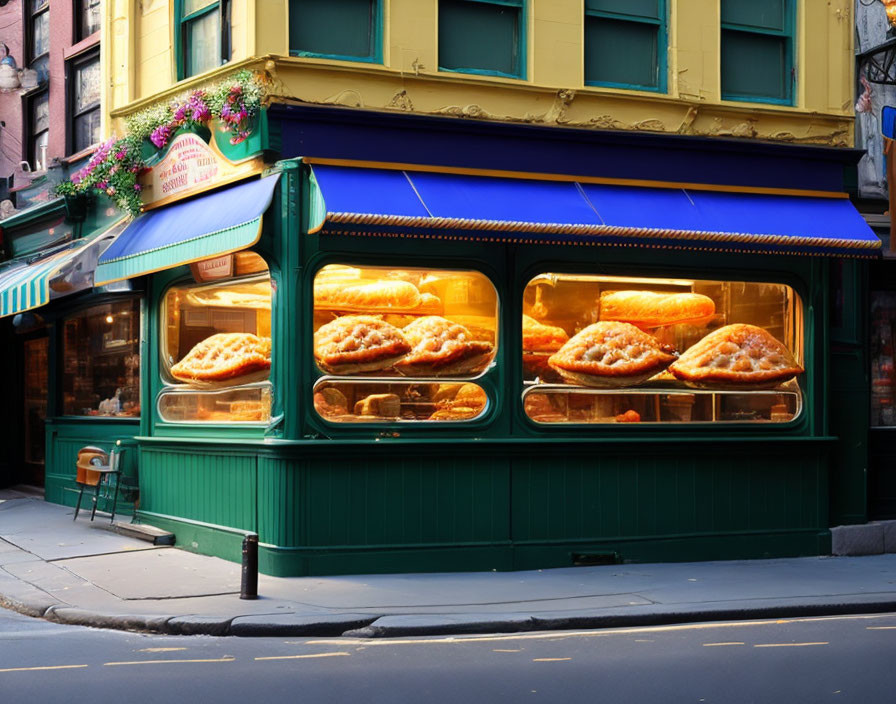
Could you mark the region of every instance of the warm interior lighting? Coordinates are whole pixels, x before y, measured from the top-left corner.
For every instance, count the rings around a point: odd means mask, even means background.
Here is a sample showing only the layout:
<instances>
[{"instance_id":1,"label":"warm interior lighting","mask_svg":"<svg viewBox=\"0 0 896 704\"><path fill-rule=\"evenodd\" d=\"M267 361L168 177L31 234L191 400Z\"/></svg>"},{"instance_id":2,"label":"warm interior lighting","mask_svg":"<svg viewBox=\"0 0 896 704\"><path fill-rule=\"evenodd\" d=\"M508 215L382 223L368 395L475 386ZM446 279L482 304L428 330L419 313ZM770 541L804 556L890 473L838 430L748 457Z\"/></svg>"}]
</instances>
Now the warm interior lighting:
<instances>
[{"instance_id":1,"label":"warm interior lighting","mask_svg":"<svg viewBox=\"0 0 896 704\"><path fill-rule=\"evenodd\" d=\"M888 20L891 26L896 26L896 0L882 0L885 7Z\"/></svg>"},{"instance_id":2,"label":"warm interior lighting","mask_svg":"<svg viewBox=\"0 0 896 704\"><path fill-rule=\"evenodd\" d=\"M113 323L113 316L110 314L106 316L105 321L110 324Z\"/></svg>"}]
</instances>

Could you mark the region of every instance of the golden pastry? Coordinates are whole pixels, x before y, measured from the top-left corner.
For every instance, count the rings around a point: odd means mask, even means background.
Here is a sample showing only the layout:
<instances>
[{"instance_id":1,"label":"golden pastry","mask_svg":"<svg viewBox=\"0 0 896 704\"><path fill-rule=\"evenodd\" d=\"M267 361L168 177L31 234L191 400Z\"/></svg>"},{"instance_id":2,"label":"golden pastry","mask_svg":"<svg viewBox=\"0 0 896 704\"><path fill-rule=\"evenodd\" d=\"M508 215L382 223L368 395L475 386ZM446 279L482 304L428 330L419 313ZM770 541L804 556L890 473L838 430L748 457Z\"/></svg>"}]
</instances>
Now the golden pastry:
<instances>
[{"instance_id":1,"label":"golden pastry","mask_svg":"<svg viewBox=\"0 0 896 704\"><path fill-rule=\"evenodd\" d=\"M320 327L314 335L314 352L316 361L322 370L333 374L350 374L386 370L410 351L411 347L400 330L378 318L370 316L357 315L340 317Z\"/></svg>"},{"instance_id":2,"label":"golden pastry","mask_svg":"<svg viewBox=\"0 0 896 704\"><path fill-rule=\"evenodd\" d=\"M326 417L347 414L348 401L343 393L337 389L332 387L325 387L314 393L313 399L314 407L319 414Z\"/></svg>"},{"instance_id":3,"label":"golden pastry","mask_svg":"<svg viewBox=\"0 0 896 704\"><path fill-rule=\"evenodd\" d=\"M594 387L623 387L639 384L665 368L677 358L670 346L661 344L652 336L627 323L611 321L602 321L586 327L567 342L560 350L550 357L549 365L567 381L576 384Z\"/></svg>"},{"instance_id":4,"label":"golden pastry","mask_svg":"<svg viewBox=\"0 0 896 704\"><path fill-rule=\"evenodd\" d=\"M625 290L606 292L600 296L600 320L629 322L643 329L686 323L694 325L706 324L715 313L715 305L712 299L702 294L690 293L661 293L650 291Z\"/></svg>"},{"instance_id":5,"label":"golden pastry","mask_svg":"<svg viewBox=\"0 0 896 704\"><path fill-rule=\"evenodd\" d=\"M787 347L763 328L747 324L732 324L713 331L687 350L669 369L675 377L695 385L714 387L774 387L804 372Z\"/></svg>"},{"instance_id":6,"label":"golden pastry","mask_svg":"<svg viewBox=\"0 0 896 704\"><path fill-rule=\"evenodd\" d=\"M251 373L269 370L271 365L271 339L248 333L221 333L210 336L193 347L185 357L171 367L170 372L174 378L187 382L217 382L228 381Z\"/></svg>"},{"instance_id":7,"label":"golden pastry","mask_svg":"<svg viewBox=\"0 0 896 704\"><path fill-rule=\"evenodd\" d=\"M399 396L395 394L372 394L357 402L354 407L354 414L358 416L374 416L378 418L394 418L399 416L401 404Z\"/></svg>"},{"instance_id":8,"label":"golden pastry","mask_svg":"<svg viewBox=\"0 0 896 704\"><path fill-rule=\"evenodd\" d=\"M315 305L347 310L377 311L384 310L408 310L418 308L423 300L416 286L409 282L398 280L385 280L361 284L346 285L342 282L316 282L314 288Z\"/></svg>"},{"instance_id":9,"label":"golden pastry","mask_svg":"<svg viewBox=\"0 0 896 704\"><path fill-rule=\"evenodd\" d=\"M468 329L461 325L438 316L426 316L411 323L403 329L403 333L413 347L407 356L395 365L396 370L407 376L441 376L467 374L479 371L485 367L491 359L495 347L490 343L473 339Z\"/></svg>"},{"instance_id":10,"label":"golden pastry","mask_svg":"<svg viewBox=\"0 0 896 704\"><path fill-rule=\"evenodd\" d=\"M546 325L525 314L522 316L523 350L531 352L555 352L570 339L564 328Z\"/></svg>"}]
</instances>

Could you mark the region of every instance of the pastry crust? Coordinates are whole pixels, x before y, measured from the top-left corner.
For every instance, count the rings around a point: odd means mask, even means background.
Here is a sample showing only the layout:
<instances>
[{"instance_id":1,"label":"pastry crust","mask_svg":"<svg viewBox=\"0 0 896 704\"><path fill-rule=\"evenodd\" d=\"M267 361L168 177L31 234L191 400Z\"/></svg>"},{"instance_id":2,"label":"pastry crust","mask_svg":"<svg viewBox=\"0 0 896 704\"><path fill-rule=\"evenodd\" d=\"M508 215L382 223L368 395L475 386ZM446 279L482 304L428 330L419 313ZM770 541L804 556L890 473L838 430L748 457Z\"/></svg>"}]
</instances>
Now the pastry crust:
<instances>
[{"instance_id":1,"label":"pastry crust","mask_svg":"<svg viewBox=\"0 0 896 704\"><path fill-rule=\"evenodd\" d=\"M219 333L205 339L193 347L186 356L170 368L171 375L176 379L187 382L224 382L239 378L251 373L266 372L271 367L271 339L248 333Z\"/></svg>"},{"instance_id":2,"label":"pastry crust","mask_svg":"<svg viewBox=\"0 0 896 704\"><path fill-rule=\"evenodd\" d=\"M491 343L473 339L469 329L459 324L438 316L426 316L411 323L404 328L404 335L413 347L409 354L395 365L396 370L407 376L441 376L467 374L479 371L487 365L495 349Z\"/></svg>"},{"instance_id":3,"label":"pastry crust","mask_svg":"<svg viewBox=\"0 0 896 704\"><path fill-rule=\"evenodd\" d=\"M314 289L315 306L326 306L346 310L376 311L385 310L408 310L418 308L422 302L422 297L416 286L410 282L399 280L386 280L361 284L347 285L342 282L316 282Z\"/></svg>"},{"instance_id":4,"label":"pastry crust","mask_svg":"<svg viewBox=\"0 0 896 704\"><path fill-rule=\"evenodd\" d=\"M375 416L379 418L395 418L400 415L401 403L400 399L398 395L385 393L386 394L372 394L355 403L354 412L355 416Z\"/></svg>"},{"instance_id":5,"label":"pastry crust","mask_svg":"<svg viewBox=\"0 0 896 704\"><path fill-rule=\"evenodd\" d=\"M784 344L763 328L747 324L733 324L718 329L707 335L685 352L669 369L675 377L689 383L711 387L771 387L781 384L804 371Z\"/></svg>"},{"instance_id":6,"label":"pastry crust","mask_svg":"<svg viewBox=\"0 0 896 704\"><path fill-rule=\"evenodd\" d=\"M712 299L702 294L690 293L662 293L650 291L627 290L604 292L600 298L600 320L630 322L642 329L686 323L694 325L706 324L715 313L715 305Z\"/></svg>"},{"instance_id":7,"label":"pastry crust","mask_svg":"<svg viewBox=\"0 0 896 704\"><path fill-rule=\"evenodd\" d=\"M410 351L411 347L400 330L380 319L372 316L357 315L340 317L320 327L314 335L314 352L316 361L322 370L334 374L354 374L389 369L397 361Z\"/></svg>"},{"instance_id":8,"label":"pastry crust","mask_svg":"<svg viewBox=\"0 0 896 704\"><path fill-rule=\"evenodd\" d=\"M567 381L576 384L593 387L614 388L639 384L665 368L677 358L670 346L661 344L652 336L625 322L603 321L588 326L577 334L549 359L549 365Z\"/></svg>"},{"instance_id":9,"label":"pastry crust","mask_svg":"<svg viewBox=\"0 0 896 704\"><path fill-rule=\"evenodd\" d=\"M523 350L527 352L554 352L558 350L569 340L569 336L563 328L544 324L529 316L524 314L522 318Z\"/></svg>"}]
</instances>

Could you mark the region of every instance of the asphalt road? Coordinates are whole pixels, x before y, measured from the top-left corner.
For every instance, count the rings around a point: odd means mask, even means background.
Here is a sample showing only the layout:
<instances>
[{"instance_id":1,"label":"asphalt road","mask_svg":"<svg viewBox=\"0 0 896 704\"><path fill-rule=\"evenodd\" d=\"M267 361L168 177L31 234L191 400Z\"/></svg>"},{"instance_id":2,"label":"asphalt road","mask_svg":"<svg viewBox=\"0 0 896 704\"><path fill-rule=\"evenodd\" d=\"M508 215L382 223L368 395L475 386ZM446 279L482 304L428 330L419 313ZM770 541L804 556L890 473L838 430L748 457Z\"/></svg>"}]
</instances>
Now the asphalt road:
<instances>
[{"instance_id":1,"label":"asphalt road","mask_svg":"<svg viewBox=\"0 0 896 704\"><path fill-rule=\"evenodd\" d=\"M0 610L0 701L42 703L95 701L160 702L241 702L284 701L321 702L426 702L615 702L800 703L837 702L886 703L896 701L896 614L704 624L659 627L483 636L369 640L341 638L325 639L236 638L154 636L56 625Z\"/></svg>"}]
</instances>

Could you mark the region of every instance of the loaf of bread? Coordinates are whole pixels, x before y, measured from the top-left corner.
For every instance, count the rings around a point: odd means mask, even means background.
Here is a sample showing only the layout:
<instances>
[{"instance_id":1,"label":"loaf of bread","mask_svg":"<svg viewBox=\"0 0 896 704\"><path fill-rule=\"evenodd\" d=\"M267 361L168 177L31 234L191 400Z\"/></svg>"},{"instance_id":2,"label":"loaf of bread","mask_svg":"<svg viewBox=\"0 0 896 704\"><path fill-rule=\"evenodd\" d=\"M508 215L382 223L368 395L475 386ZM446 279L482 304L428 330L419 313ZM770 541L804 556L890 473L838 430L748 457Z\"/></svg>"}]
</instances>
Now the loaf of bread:
<instances>
[{"instance_id":1,"label":"loaf of bread","mask_svg":"<svg viewBox=\"0 0 896 704\"><path fill-rule=\"evenodd\" d=\"M704 324L710 320L715 313L715 305L712 299L702 294L690 293L662 293L650 291L626 290L605 292L600 296L600 320L605 321L613 321L628 322L642 329L686 323L694 325Z\"/></svg>"}]
</instances>

